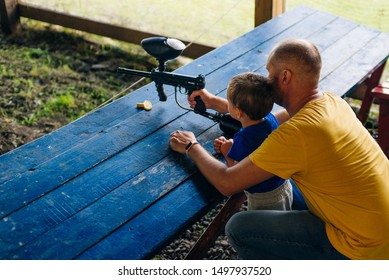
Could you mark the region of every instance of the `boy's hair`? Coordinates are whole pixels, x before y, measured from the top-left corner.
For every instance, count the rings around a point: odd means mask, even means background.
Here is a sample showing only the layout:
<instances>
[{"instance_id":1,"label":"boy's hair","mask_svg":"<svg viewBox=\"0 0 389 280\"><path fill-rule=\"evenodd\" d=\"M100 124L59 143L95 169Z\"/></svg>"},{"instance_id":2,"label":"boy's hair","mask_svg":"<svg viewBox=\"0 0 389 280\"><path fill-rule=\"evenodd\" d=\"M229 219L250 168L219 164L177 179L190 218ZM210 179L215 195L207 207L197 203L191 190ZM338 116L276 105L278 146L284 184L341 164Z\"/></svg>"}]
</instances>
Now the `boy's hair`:
<instances>
[{"instance_id":1,"label":"boy's hair","mask_svg":"<svg viewBox=\"0 0 389 280\"><path fill-rule=\"evenodd\" d=\"M230 80L227 90L227 97L234 106L240 109L247 114L250 119L254 120L258 120L264 117L271 112L274 102L273 87L269 80L265 77L253 72L248 72L246 73L242 73L235 76Z\"/></svg>"}]
</instances>

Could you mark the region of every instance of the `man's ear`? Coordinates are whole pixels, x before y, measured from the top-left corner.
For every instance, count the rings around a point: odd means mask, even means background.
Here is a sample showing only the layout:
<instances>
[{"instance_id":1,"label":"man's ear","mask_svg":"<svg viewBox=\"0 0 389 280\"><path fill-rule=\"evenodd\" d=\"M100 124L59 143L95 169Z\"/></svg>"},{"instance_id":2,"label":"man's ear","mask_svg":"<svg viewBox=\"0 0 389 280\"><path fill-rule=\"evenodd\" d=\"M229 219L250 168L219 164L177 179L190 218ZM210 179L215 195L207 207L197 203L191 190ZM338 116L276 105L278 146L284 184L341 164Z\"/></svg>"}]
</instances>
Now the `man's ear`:
<instances>
[{"instance_id":1,"label":"man's ear","mask_svg":"<svg viewBox=\"0 0 389 280\"><path fill-rule=\"evenodd\" d=\"M281 80L283 84L285 84L289 83L292 76L292 72L288 69L286 69L282 71L281 76L282 74Z\"/></svg>"}]
</instances>

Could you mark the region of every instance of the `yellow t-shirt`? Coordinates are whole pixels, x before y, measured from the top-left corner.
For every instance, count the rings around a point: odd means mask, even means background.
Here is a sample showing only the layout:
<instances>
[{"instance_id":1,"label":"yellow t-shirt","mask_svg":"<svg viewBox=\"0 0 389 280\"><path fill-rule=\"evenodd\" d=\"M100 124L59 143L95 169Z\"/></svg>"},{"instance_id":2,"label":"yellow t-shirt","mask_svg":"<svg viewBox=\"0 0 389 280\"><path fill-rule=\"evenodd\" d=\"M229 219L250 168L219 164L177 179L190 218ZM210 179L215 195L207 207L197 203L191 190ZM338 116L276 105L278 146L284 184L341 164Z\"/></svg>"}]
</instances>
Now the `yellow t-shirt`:
<instances>
[{"instance_id":1,"label":"yellow t-shirt","mask_svg":"<svg viewBox=\"0 0 389 280\"><path fill-rule=\"evenodd\" d=\"M257 166L282 178L292 178L303 194L311 212L323 220L326 224L327 235L331 243L339 252L352 259L389 259L389 161L371 136L356 117L348 104L342 99L330 93L325 93L322 98L307 103L298 113L272 133L257 150L250 155L250 160Z\"/></svg>"}]
</instances>

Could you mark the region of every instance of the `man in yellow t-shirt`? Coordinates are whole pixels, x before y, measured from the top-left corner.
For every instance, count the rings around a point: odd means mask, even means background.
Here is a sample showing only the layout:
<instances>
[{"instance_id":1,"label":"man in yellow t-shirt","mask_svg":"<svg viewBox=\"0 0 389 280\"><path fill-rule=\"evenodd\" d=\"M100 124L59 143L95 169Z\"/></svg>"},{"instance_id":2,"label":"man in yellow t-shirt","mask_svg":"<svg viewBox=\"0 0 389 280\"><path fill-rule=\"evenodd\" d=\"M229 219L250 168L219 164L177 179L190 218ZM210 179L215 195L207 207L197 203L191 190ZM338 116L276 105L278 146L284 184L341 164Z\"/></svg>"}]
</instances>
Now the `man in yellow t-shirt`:
<instances>
[{"instance_id":1,"label":"man in yellow t-shirt","mask_svg":"<svg viewBox=\"0 0 389 280\"><path fill-rule=\"evenodd\" d=\"M288 39L279 43L269 55L267 67L275 89L275 102L287 110L276 115L280 125L263 143L256 151L233 167L227 168L199 145L192 132L180 131L173 132L170 138L170 146L174 150L185 154L185 147L190 147L187 153L210 182L224 195L229 195L239 192L247 187L276 175L286 179L291 177L302 193L308 206L308 210L296 211L246 211L234 215L225 227L230 243L244 259L389 259L389 161L374 140L365 129L344 100L330 93L318 91L321 63L320 54L315 45L302 39ZM195 104L194 97L200 96L208 108L212 108L222 113L226 111L224 100L211 94L204 89L193 93L190 98L191 107Z\"/></svg>"}]
</instances>

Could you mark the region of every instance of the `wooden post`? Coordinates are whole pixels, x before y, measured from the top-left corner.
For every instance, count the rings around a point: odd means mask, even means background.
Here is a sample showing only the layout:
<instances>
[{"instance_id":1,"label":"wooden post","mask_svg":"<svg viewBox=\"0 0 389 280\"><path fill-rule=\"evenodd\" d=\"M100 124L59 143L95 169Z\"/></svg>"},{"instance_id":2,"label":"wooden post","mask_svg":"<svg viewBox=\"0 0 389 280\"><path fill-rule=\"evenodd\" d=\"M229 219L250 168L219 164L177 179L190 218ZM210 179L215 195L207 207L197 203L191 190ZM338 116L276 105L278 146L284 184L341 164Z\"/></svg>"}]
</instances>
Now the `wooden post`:
<instances>
[{"instance_id":1,"label":"wooden post","mask_svg":"<svg viewBox=\"0 0 389 280\"><path fill-rule=\"evenodd\" d=\"M0 10L1 24L3 32L7 33L8 34L14 33L18 31L20 27L20 22L18 6L17 0L0 0Z\"/></svg>"},{"instance_id":2,"label":"wooden post","mask_svg":"<svg viewBox=\"0 0 389 280\"><path fill-rule=\"evenodd\" d=\"M255 27L263 23L284 12L285 12L286 2L286 0L255 0Z\"/></svg>"}]
</instances>

